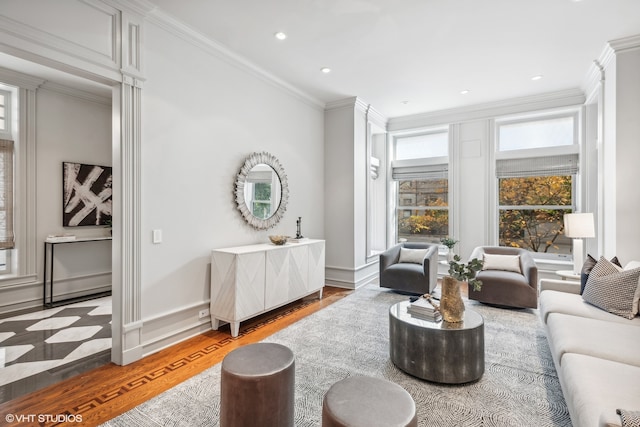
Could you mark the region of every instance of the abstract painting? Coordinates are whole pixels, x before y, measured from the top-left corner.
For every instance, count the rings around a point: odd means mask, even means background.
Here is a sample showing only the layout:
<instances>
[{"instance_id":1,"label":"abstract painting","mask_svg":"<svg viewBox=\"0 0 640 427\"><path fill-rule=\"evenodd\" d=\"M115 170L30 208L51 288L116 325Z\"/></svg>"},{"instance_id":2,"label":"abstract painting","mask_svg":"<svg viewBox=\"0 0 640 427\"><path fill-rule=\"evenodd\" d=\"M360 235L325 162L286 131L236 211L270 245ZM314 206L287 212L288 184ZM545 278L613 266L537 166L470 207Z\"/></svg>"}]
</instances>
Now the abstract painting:
<instances>
[{"instance_id":1,"label":"abstract painting","mask_svg":"<svg viewBox=\"0 0 640 427\"><path fill-rule=\"evenodd\" d=\"M80 226L97 226L110 224L112 216L112 167L68 162L63 162L63 226L67 227Z\"/></svg>"}]
</instances>

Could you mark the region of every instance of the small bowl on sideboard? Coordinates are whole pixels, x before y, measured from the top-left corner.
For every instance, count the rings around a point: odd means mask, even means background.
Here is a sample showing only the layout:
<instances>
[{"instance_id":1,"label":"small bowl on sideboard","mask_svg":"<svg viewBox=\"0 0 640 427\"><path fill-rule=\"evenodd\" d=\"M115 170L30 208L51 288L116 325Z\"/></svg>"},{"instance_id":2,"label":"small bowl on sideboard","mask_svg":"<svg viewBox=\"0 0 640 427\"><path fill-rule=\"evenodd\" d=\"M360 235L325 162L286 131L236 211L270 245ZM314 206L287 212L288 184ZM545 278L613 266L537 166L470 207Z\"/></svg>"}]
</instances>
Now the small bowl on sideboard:
<instances>
[{"instance_id":1,"label":"small bowl on sideboard","mask_svg":"<svg viewBox=\"0 0 640 427\"><path fill-rule=\"evenodd\" d=\"M283 245L287 242L288 238L288 236L280 235L270 235L269 237L270 241L275 245L279 245L277 246Z\"/></svg>"}]
</instances>

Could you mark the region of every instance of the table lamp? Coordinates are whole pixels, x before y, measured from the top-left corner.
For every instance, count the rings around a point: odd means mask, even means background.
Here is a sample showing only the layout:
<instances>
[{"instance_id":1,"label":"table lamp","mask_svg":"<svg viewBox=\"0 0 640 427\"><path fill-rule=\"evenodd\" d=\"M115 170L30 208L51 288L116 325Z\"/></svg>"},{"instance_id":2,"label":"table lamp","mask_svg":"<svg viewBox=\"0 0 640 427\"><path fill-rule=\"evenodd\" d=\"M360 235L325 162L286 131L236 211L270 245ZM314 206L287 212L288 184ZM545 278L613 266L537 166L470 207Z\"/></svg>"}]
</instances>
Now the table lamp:
<instances>
[{"instance_id":1,"label":"table lamp","mask_svg":"<svg viewBox=\"0 0 640 427\"><path fill-rule=\"evenodd\" d=\"M579 276L584 260L584 255L583 240L581 239L595 237L594 220L592 213L573 213L564 215L564 235L573 239L573 258L574 262L573 273Z\"/></svg>"}]
</instances>

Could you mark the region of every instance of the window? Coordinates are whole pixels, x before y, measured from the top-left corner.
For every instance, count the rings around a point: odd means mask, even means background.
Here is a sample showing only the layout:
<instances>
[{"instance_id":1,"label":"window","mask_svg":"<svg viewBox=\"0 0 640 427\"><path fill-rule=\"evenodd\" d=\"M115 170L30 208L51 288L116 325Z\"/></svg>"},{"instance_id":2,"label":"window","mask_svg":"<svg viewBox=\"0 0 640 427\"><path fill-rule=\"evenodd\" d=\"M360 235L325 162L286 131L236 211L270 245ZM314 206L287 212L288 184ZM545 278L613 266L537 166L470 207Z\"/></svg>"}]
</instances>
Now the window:
<instances>
[{"instance_id":1,"label":"window","mask_svg":"<svg viewBox=\"0 0 640 427\"><path fill-rule=\"evenodd\" d=\"M253 190L252 207L252 211L253 215L261 219L268 219L271 215L271 183L266 183L258 182L253 184L252 183Z\"/></svg>"},{"instance_id":2,"label":"window","mask_svg":"<svg viewBox=\"0 0 640 427\"><path fill-rule=\"evenodd\" d=\"M569 254L571 250L571 241L563 235L563 215L573 211L576 205L575 199L579 161L577 138L577 113L560 116L523 121L497 123L497 137L496 172L498 192L498 233L499 245L522 248L541 254Z\"/></svg>"},{"instance_id":3,"label":"window","mask_svg":"<svg viewBox=\"0 0 640 427\"><path fill-rule=\"evenodd\" d=\"M254 216L261 219L268 219L273 215L278 206L272 206L272 200L278 200L281 196L279 188L279 178L273 169L269 166L265 164L258 164L251 169L247 176L244 190L246 203Z\"/></svg>"},{"instance_id":4,"label":"window","mask_svg":"<svg viewBox=\"0 0 640 427\"><path fill-rule=\"evenodd\" d=\"M11 92L0 90L0 274L5 274L11 272L10 259L10 250L15 247L13 215L14 209L14 143L11 137L11 122L10 118L11 108Z\"/></svg>"},{"instance_id":5,"label":"window","mask_svg":"<svg viewBox=\"0 0 640 427\"><path fill-rule=\"evenodd\" d=\"M449 235L449 207L448 203L449 195L448 172L448 132L441 131L417 135L397 136L395 140L395 159L392 163L392 177L396 186L396 220L395 229L397 238L409 241L419 241L439 243L440 238Z\"/></svg>"},{"instance_id":6,"label":"window","mask_svg":"<svg viewBox=\"0 0 640 427\"><path fill-rule=\"evenodd\" d=\"M6 91L0 90L0 133L5 134L10 134L10 128L9 130L10 122L8 115L10 111L10 106L9 102L10 98L10 93Z\"/></svg>"}]
</instances>

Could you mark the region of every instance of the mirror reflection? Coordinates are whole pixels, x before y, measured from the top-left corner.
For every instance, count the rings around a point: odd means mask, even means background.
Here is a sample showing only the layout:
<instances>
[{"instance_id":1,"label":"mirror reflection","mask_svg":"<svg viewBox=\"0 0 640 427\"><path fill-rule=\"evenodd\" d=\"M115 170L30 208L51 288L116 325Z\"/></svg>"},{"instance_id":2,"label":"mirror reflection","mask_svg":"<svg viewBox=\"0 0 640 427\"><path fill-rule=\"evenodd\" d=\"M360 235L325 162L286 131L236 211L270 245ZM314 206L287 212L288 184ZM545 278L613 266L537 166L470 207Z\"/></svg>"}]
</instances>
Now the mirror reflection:
<instances>
[{"instance_id":1,"label":"mirror reflection","mask_svg":"<svg viewBox=\"0 0 640 427\"><path fill-rule=\"evenodd\" d=\"M276 157L267 152L257 152L250 155L240 169L235 182L235 197L238 209L249 225L257 229L263 230L275 226L282 218L286 210L288 199L288 179L284 169Z\"/></svg>"},{"instance_id":2,"label":"mirror reflection","mask_svg":"<svg viewBox=\"0 0 640 427\"><path fill-rule=\"evenodd\" d=\"M261 163L254 166L249 172L245 181L244 192L244 198L247 206L254 217L261 219L267 219L273 216L276 212L280 204L282 188L278 175L272 167L266 164Z\"/></svg>"}]
</instances>

